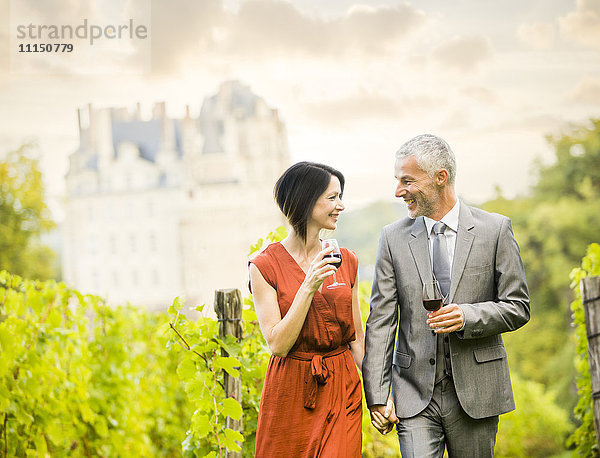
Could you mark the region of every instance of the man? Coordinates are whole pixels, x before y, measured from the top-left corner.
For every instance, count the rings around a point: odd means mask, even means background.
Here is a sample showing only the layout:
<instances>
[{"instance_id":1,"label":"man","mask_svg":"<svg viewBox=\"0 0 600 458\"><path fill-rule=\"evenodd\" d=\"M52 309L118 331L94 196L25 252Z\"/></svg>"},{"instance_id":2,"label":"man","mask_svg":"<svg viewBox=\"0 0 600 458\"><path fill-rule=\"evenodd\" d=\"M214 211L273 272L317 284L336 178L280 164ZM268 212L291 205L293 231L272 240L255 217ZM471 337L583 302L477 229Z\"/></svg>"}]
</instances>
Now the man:
<instances>
[{"instance_id":1,"label":"man","mask_svg":"<svg viewBox=\"0 0 600 458\"><path fill-rule=\"evenodd\" d=\"M515 409L506 354L500 333L517 329L529 321L530 313L528 290L519 250L508 218L467 206L457 199L454 188L456 171L454 154L444 139L431 135L420 135L405 143L396 154L395 175L398 182L395 196L405 200L410 216L385 227L380 238L371 299L371 310L366 329L366 352L362 367L366 398L373 424L384 433L396 423L403 458L442 457L446 446L450 457L492 457L499 415ZM422 284L437 278L446 301L438 311L428 314L422 305Z\"/></svg>"}]
</instances>

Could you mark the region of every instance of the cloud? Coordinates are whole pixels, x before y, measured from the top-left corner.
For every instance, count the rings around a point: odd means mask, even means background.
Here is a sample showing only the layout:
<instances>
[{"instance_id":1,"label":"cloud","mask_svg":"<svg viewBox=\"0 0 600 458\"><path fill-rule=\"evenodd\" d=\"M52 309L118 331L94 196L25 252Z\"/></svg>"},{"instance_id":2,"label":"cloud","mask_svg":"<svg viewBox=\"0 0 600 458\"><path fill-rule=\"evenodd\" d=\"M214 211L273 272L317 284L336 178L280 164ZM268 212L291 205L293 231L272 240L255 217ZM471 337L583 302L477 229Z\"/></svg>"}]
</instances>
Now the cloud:
<instances>
[{"instance_id":1,"label":"cloud","mask_svg":"<svg viewBox=\"0 0 600 458\"><path fill-rule=\"evenodd\" d=\"M15 19L28 19L27 23L54 24L58 25L67 24L78 25L85 17L90 20L98 16L98 11L95 7L93 0L50 0L42 2L34 0L21 0L17 2L11 1L11 16ZM99 8L101 11L101 4Z\"/></svg>"},{"instance_id":2,"label":"cloud","mask_svg":"<svg viewBox=\"0 0 600 458\"><path fill-rule=\"evenodd\" d=\"M242 4L237 14L233 17L229 27L229 36L224 40L223 47L227 53L238 54L260 54L294 52L314 53L315 51L326 52L331 47L333 31L325 27L325 22L305 16L290 3L278 1L252 0Z\"/></svg>"},{"instance_id":3,"label":"cloud","mask_svg":"<svg viewBox=\"0 0 600 458\"><path fill-rule=\"evenodd\" d=\"M540 134L548 134L558 130L564 125L565 121L561 116L552 114L538 113L540 114L535 114L520 116L514 119L505 120L489 126L487 131L500 133L509 131L532 132L539 132Z\"/></svg>"},{"instance_id":4,"label":"cloud","mask_svg":"<svg viewBox=\"0 0 600 458\"><path fill-rule=\"evenodd\" d=\"M470 115L467 109L462 108L453 110L448 114L445 117L440 124L440 129L445 130L461 130L466 129L471 127Z\"/></svg>"},{"instance_id":5,"label":"cloud","mask_svg":"<svg viewBox=\"0 0 600 458\"><path fill-rule=\"evenodd\" d=\"M152 0L151 45L152 73L172 73L185 64L187 60L200 59L209 52L221 27L226 24L227 18L221 0L204 0L200 1L184 0L172 0L168 2L161 0Z\"/></svg>"},{"instance_id":6,"label":"cloud","mask_svg":"<svg viewBox=\"0 0 600 458\"><path fill-rule=\"evenodd\" d=\"M362 90L359 93L342 98L330 100L324 100L316 104L312 104L308 109L309 115L318 119L323 122L333 125L366 119L402 117L404 110L399 102L387 96Z\"/></svg>"},{"instance_id":7,"label":"cloud","mask_svg":"<svg viewBox=\"0 0 600 458\"><path fill-rule=\"evenodd\" d=\"M408 4L403 4L393 7L376 7L356 6L350 9L345 19L341 21L341 34L337 39L339 48L347 45L364 52L373 52L378 53L382 50L391 49L399 41L404 38L410 33L425 24L426 18L424 13L415 9Z\"/></svg>"},{"instance_id":8,"label":"cloud","mask_svg":"<svg viewBox=\"0 0 600 458\"><path fill-rule=\"evenodd\" d=\"M584 105L589 105L597 107L600 106L600 77L596 76L597 77L586 75L583 79L566 97L568 102Z\"/></svg>"},{"instance_id":9,"label":"cloud","mask_svg":"<svg viewBox=\"0 0 600 458\"><path fill-rule=\"evenodd\" d=\"M517 30L517 38L535 50L548 50L553 47L555 39L555 29L554 25L546 23L531 23L527 24L521 24Z\"/></svg>"},{"instance_id":10,"label":"cloud","mask_svg":"<svg viewBox=\"0 0 600 458\"><path fill-rule=\"evenodd\" d=\"M440 65L447 68L451 68L463 72L470 72L478 69L481 64L492 57L493 51L489 39L483 36L457 36L441 44L433 51L432 56L433 60Z\"/></svg>"},{"instance_id":11,"label":"cloud","mask_svg":"<svg viewBox=\"0 0 600 458\"><path fill-rule=\"evenodd\" d=\"M152 72L161 76L180 73L191 68L223 68L241 62L260 64L261 59L294 58L362 57L388 55L396 50L410 34L426 23L426 14L408 4L389 6L352 6L341 16L327 20L301 12L291 1L275 0L249 0L242 2L235 12L224 7L225 0L174 0L167 2L160 0L129 0L120 3L115 0L107 0L100 4L93 0L49 0L42 5L34 0L23 0L18 8L25 16L40 24L79 24L86 17L92 23L109 24L130 18L139 21L147 17L150 24L149 40L139 44L123 42L118 50L108 50L104 59L95 59L96 66L106 59L109 65L112 52L119 67L140 67L138 61L151 60ZM74 64L72 70L77 74L83 66ZM93 50L97 56L101 51L99 46Z\"/></svg>"},{"instance_id":12,"label":"cloud","mask_svg":"<svg viewBox=\"0 0 600 458\"><path fill-rule=\"evenodd\" d=\"M270 55L297 55L321 57L336 54L383 54L388 52L406 36L426 22L424 13L407 4L401 4L393 7L385 6L379 7L357 6L351 7L343 17L331 20L323 20L305 15L290 3L281 1L259 0L250 0L242 4L237 14L232 17L227 36L223 41L223 48L227 53L259 56Z\"/></svg>"},{"instance_id":13,"label":"cloud","mask_svg":"<svg viewBox=\"0 0 600 458\"><path fill-rule=\"evenodd\" d=\"M98 2L91 0L49 0L41 3L35 0L11 1L11 18L10 37L15 44L11 48L11 69L17 73L32 74L99 74L142 73L148 69L150 47L149 40L130 35L130 31L141 26L150 27L151 9L150 0L128 0L120 2L113 0ZM36 55L34 59L17 51L16 44L37 43L64 44L73 44L73 53L49 53ZM106 39L109 30L113 34L112 39Z\"/></svg>"},{"instance_id":14,"label":"cloud","mask_svg":"<svg viewBox=\"0 0 600 458\"><path fill-rule=\"evenodd\" d=\"M600 0L578 0L576 10L559 19L559 23L561 32L566 38L583 45L593 48L600 49Z\"/></svg>"},{"instance_id":15,"label":"cloud","mask_svg":"<svg viewBox=\"0 0 600 458\"><path fill-rule=\"evenodd\" d=\"M481 87L469 86L471 87L465 87L460 90L461 94L478 102L485 105L495 105L498 101L497 97L495 93L489 89Z\"/></svg>"},{"instance_id":16,"label":"cloud","mask_svg":"<svg viewBox=\"0 0 600 458\"><path fill-rule=\"evenodd\" d=\"M442 107L447 103L442 99L427 95L421 94L399 98L395 98L387 94L383 94L363 89L356 93L347 96L329 100L323 100L310 105L307 110L310 117L314 119L318 119L320 123L326 123L335 127L342 127L342 124L372 120L396 120L404 117L406 113L423 113Z\"/></svg>"}]
</instances>

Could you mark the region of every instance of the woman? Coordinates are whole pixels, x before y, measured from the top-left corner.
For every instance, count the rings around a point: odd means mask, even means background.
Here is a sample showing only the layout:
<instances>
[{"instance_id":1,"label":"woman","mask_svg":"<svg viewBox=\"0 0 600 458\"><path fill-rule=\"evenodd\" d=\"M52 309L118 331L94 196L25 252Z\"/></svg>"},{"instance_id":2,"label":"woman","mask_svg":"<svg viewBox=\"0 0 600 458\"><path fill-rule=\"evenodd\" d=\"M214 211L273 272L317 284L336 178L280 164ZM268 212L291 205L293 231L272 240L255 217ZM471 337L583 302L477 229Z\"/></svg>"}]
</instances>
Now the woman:
<instances>
[{"instance_id":1,"label":"woman","mask_svg":"<svg viewBox=\"0 0 600 458\"><path fill-rule=\"evenodd\" d=\"M291 225L289 235L281 242L271 244L250 263L250 283L260 327L272 353L267 371L260 405L256 439L256 457L361 457L362 390L356 366L361 367L364 351L364 338L358 300L357 257L352 251L342 248L342 263L338 270L323 258L332 248L321 250L320 229L335 230L340 212L345 209L341 201L345 179L339 171L322 164L302 162L290 167L278 180L274 191L276 202ZM346 285L329 289L334 271L338 282Z\"/></svg>"}]
</instances>

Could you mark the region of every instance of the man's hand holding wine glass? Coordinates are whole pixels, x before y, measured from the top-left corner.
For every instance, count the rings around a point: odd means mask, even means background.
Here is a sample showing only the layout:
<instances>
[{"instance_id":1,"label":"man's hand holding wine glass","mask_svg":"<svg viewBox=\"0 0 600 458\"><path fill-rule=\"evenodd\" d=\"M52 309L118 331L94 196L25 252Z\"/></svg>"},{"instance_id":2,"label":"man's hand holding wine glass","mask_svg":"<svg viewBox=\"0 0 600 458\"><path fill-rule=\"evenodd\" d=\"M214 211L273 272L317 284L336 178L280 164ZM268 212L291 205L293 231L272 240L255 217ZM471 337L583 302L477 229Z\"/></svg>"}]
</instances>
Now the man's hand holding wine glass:
<instances>
[{"instance_id":1,"label":"man's hand holding wine glass","mask_svg":"<svg viewBox=\"0 0 600 458\"><path fill-rule=\"evenodd\" d=\"M464 326L464 315L460 307L456 304L442 305L447 298L442 295L438 280L423 283L423 294L422 292L423 307L428 311L427 316L427 323L435 333L448 333L459 330Z\"/></svg>"},{"instance_id":2,"label":"man's hand holding wine glass","mask_svg":"<svg viewBox=\"0 0 600 458\"><path fill-rule=\"evenodd\" d=\"M449 304L443 306L436 311L428 313L427 323L435 333L449 333L460 330L464 325L464 314L460 307L456 304Z\"/></svg>"}]
</instances>

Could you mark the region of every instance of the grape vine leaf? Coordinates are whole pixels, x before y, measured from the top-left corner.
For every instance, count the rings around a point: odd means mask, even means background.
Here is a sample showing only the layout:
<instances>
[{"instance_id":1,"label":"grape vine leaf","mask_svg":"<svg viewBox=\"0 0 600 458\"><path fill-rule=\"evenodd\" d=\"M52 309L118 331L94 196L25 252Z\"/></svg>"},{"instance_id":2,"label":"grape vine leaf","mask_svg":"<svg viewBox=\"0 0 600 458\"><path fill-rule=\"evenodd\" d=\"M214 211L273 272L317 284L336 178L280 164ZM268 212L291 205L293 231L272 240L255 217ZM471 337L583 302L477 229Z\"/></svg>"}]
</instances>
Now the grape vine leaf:
<instances>
[{"instance_id":1,"label":"grape vine leaf","mask_svg":"<svg viewBox=\"0 0 600 458\"><path fill-rule=\"evenodd\" d=\"M222 404L223 408L222 412L223 414L232 418L236 420L240 419L242 415L242 407L240 403L232 397L228 397L223 400Z\"/></svg>"}]
</instances>

